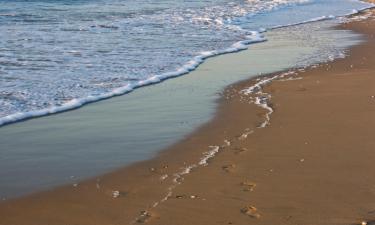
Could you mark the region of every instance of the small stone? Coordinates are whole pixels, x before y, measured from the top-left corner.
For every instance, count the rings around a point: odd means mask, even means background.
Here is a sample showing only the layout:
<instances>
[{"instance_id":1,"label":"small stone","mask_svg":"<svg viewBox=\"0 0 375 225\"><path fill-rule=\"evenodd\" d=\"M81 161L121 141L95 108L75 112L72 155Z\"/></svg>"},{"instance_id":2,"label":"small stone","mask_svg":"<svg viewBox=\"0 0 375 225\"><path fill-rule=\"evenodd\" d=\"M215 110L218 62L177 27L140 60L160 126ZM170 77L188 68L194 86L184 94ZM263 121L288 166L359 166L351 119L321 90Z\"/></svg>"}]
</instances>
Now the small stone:
<instances>
[{"instance_id":1,"label":"small stone","mask_svg":"<svg viewBox=\"0 0 375 225\"><path fill-rule=\"evenodd\" d=\"M256 219L260 218L260 214L256 211L258 211L256 207L252 206L247 206L241 209L241 211L242 213L251 217L252 218L256 218Z\"/></svg>"},{"instance_id":2,"label":"small stone","mask_svg":"<svg viewBox=\"0 0 375 225\"><path fill-rule=\"evenodd\" d=\"M149 221L151 219L152 215L150 212L146 211L141 211L140 216L137 220L137 223L145 223Z\"/></svg>"},{"instance_id":3,"label":"small stone","mask_svg":"<svg viewBox=\"0 0 375 225\"><path fill-rule=\"evenodd\" d=\"M241 154L246 152L249 151L247 148L235 148L234 150L234 154Z\"/></svg>"},{"instance_id":4,"label":"small stone","mask_svg":"<svg viewBox=\"0 0 375 225\"><path fill-rule=\"evenodd\" d=\"M222 167L223 170L227 172L234 172L234 171L236 167L236 165L234 164L229 164L231 165L226 165Z\"/></svg>"},{"instance_id":5,"label":"small stone","mask_svg":"<svg viewBox=\"0 0 375 225\"><path fill-rule=\"evenodd\" d=\"M120 191L113 191L112 194L113 199L114 198L118 198L120 195Z\"/></svg>"},{"instance_id":6,"label":"small stone","mask_svg":"<svg viewBox=\"0 0 375 225\"><path fill-rule=\"evenodd\" d=\"M255 189L256 185L256 183L251 182L247 181L244 181L246 182L242 182L241 185L241 186L245 186L244 187L243 191L253 191Z\"/></svg>"},{"instance_id":7,"label":"small stone","mask_svg":"<svg viewBox=\"0 0 375 225\"><path fill-rule=\"evenodd\" d=\"M160 179L160 180L164 180L168 178L168 174L165 174L161 176Z\"/></svg>"}]
</instances>

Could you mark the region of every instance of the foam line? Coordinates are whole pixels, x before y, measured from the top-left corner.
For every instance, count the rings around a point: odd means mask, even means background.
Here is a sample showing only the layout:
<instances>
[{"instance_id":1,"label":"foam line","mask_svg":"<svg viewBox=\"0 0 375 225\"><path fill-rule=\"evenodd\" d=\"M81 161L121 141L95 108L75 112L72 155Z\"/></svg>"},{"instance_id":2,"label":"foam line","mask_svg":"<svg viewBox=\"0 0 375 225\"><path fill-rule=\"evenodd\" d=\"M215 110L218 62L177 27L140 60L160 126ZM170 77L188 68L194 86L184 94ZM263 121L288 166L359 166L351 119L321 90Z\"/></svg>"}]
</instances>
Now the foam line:
<instances>
[{"instance_id":1,"label":"foam line","mask_svg":"<svg viewBox=\"0 0 375 225\"><path fill-rule=\"evenodd\" d=\"M336 18L338 18L332 15L328 15L330 16L324 16L318 17L308 20L302 21L302 22L286 24L287 25L281 25L275 26L270 28L269 30L272 30L282 28L288 27L301 25L309 23L318 22L320 21L331 20Z\"/></svg>"},{"instance_id":2,"label":"foam line","mask_svg":"<svg viewBox=\"0 0 375 225\"><path fill-rule=\"evenodd\" d=\"M168 79L180 76L188 73L194 70L207 59L216 56L241 51L247 49L250 44L267 41L259 32L254 31L247 35L245 40L234 43L231 47L223 50L207 51L200 54L175 71L153 76L147 79L115 89L110 92L95 96L89 96L85 98L74 99L62 105L34 111L16 113L0 118L0 127L8 124L33 118L40 117L63 112L79 108L87 104L129 93L138 88L159 83Z\"/></svg>"},{"instance_id":3,"label":"foam line","mask_svg":"<svg viewBox=\"0 0 375 225\"><path fill-rule=\"evenodd\" d=\"M356 14L358 14L364 11L375 8L375 3L371 3L365 2L369 4L369 6L361 8L362 9L354 9L349 13L341 15L335 16L334 15L322 16L314 18L300 22L287 24L285 25L279 25L272 27L268 29L262 28L260 31L260 33L265 32L268 30L280 29L281 28L296 26L305 24L317 22L339 18L346 17Z\"/></svg>"},{"instance_id":4,"label":"foam line","mask_svg":"<svg viewBox=\"0 0 375 225\"><path fill-rule=\"evenodd\" d=\"M268 111L265 115L265 119L258 128L264 128L270 124L271 116L271 115L274 111L272 107L269 105L269 101L271 97L271 95L267 93L263 92L263 86L264 86L276 79L284 78L291 75L295 74L297 73L293 71L289 71L281 74L270 77L266 77L258 80L255 84L247 88L240 91L240 92L245 95L249 95L256 94L254 104Z\"/></svg>"}]
</instances>

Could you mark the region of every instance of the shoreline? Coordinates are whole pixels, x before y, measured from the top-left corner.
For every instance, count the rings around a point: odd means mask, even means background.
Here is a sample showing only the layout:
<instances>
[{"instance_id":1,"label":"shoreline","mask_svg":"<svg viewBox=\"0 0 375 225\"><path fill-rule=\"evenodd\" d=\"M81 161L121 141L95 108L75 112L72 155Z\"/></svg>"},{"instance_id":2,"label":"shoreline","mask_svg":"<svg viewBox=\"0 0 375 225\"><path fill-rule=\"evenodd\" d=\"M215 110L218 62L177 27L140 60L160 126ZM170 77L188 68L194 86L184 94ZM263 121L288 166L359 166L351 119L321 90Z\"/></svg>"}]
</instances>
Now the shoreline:
<instances>
[{"instance_id":1,"label":"shoreline","mask_svg":"<svg viewBox=\"0 0 375 225\"><path fill-rule=\"evenodd\" d=\"M220 102L214 119L200 128L185 139L160 153L153 159L134 164L124 169L80 183L76 186L65 186L19 199L12 200L0 203L0 224L26 224L30 225L43 223L64 224L71 222L79 224L130 224L123 221L132 221L167 224L176 219L187 219L180 224L188 224L198 212L194 208L197 204L201 206L214 206L215 201L229 195L234 188L243 189L229 198L230 211L225 205L220 209L215 208L206 209L208 213L224 213L214 218L223 223L222 219L226 216L232 220L224 223L241 224L245 221L257 223L267 223L263 220L262 209L267 209L267 206L258 207L233 200L241 198L248 200L249 196L242 197L244 193L251 193L261 187L263 178L258 181L247 181L243 176L239 177L238 173L244 173L240 157L256 151L237 143L243 142L247 145L251 145L261 134L254 132L256 137L252 137L254 130L258 131L257 127L263 123L265 110L253 104L243 104L244 101L255 100L237 94L239 91L249 87L255 80L250 81L245 81L232 85L226 89L225 96ZM279 88L295 87L288 82L276 83L280 86L275 88L275 81L264 89L272 94L272 102L276 111L275 116L279 112L278 97L274 98L280 92ZM350 57L300 72L304 74L317 70L334 65L351 58ZM250 175L256 177L262 175L266 177L275 172L273 168L263 173L250 172ZM206 167L206 162L212 154L218 154L216 159ZM155 203L159 204L168 195L170 198L154 210ZM16 218L16 213L21 211L25 214L24 218ZM297 86L298 92L306 93L307 88ZM206 187L216 187L213 193L207 193ZM203 219L199 223L206 224L211 222L203 215ZM182 179L188 180L189 184L179 185ZM283 120L278 116L270 121L273 127L273 121ZM205 170L194 174L194 169L204 168ZM187 168L192 169L192 173L185 177ZM175 206L192 210L190 213ZM257 197L256 201L262 201L262 195ZM296 161L303 163L306 159L302 158ZM171 196L168 191L173 186L173 192ZM301 80L290 82L305 82L305 77ZM215 181L213 174L220 175ZM243 117L249 112L253 113L247 117ZM192 165L198 165L199 167L188 168ZM218 147L220 151L216 150L211 146ZM126 215L118 214L126 211ZM202 177L207 181L202 183ZM187 214L182 216L181 211ZM279 179L280 183L286 182ZM223 186L217 187L222 182ZM231 124L226 123L231 120ZM352 49L360 48L357 46Z\"/></svg>"},{"instance_id":2,"label":"shoreline","mask_svg":"<svg viewBox=\"0 0 375 225\"><path fill-rule=\"evenodd\" d=\"M114 98L84 107L78 110L17 124L0 129L0 148L4 149L0 154L0 181L3 185L0 199L21 196L32 192L45 190L50 188L83 180L126 166L134 162L151 158L158 152L182 139L212 118L220 95L228 85L263 74L271 73L295 66L302 67L315 62L329 60L331 56L340 56L345 54L344 50L360 42L362 36L350 31L332 29L338 21L324 21L267 32L268 41L254 45L249 50L209 59L191 74L140 90L123 97ZM306 31L312 33L305 36ZM35 176L39 179L29 179Z\"/></svg>"}]
</instances>

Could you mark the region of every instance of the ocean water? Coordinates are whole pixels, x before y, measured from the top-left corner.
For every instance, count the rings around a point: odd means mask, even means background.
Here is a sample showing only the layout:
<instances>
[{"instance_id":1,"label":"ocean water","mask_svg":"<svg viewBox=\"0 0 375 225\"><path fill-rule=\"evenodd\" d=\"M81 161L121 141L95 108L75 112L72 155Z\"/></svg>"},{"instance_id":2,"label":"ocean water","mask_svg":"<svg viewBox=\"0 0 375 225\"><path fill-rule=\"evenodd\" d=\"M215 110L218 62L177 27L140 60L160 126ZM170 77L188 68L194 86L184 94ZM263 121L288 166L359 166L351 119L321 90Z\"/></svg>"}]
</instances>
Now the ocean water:
<instances>
[{"instance_id":1,"label":"ocean water","mask_svg":"<svg viewBox=\"0 0 375 225\"><path fill-rule=\"evenodd\" d=\"M127 93L137 88L156 83L169 78L185 74L193 70L207 58L220 54L238 51L247 48L249 44L265 41L262 32L279 27L316 20L333 19L339 16L347 15L372 5L355 0L174 0L0 0L0 126L27 118L59 112L79 107L87 103Z\"/></svg>"}]
</instances>

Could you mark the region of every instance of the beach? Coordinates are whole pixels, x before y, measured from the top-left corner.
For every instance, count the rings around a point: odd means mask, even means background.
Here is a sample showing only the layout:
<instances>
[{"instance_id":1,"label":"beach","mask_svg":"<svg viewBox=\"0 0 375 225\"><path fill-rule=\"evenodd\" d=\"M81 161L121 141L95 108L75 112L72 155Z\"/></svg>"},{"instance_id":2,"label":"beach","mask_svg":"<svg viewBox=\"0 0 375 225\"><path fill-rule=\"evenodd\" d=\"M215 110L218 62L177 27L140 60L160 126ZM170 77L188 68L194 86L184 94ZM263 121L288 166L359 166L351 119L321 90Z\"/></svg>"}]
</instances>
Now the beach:
<instances>
[{"instance_id":1,"label":"beach","mask_svg":"<svg viewBox=\"0 0 375 225\"><path fill-rule=\"evenodd\" d=\"M351 48L346 58L301 69L297 68L283 71L230 85L222 92L214 118L177 143L163 150L155 157L95 178L18 198L0 202L0 225L58 225L135 224L139 223L168 225L177 224L306 224L348 224L375 223L375 178L373 168L375 142L372 136L374 129L375 94L374 90L375 58L372 51L375 47L375 19L371 16L366 19L342 24L339 28L351 30L364 35L365 42Z\"/></svg>"},{"instance_id":2,"label":"beach","mask_svg":"<svg viewBox=\"0 0 375 225\"><path fill-rule=\"evenodd\" d=\"M345 55L346 49L363 41L362 36L349 30L331 29L338 24L334 19L271 30L264 34L268 41L251 45L245 51L213 57L205 61L200 67L186 75L157 84L145 87L120 97L113 98L87 105L76 110L11 124L0 128L0 199L14 198L68 184L72 184L124 167L133 163L152 158L159 152L184 138L213 118L224 89L229 85L252 78L295 67L302 67Z\"/></svg>"}]
</instances>

